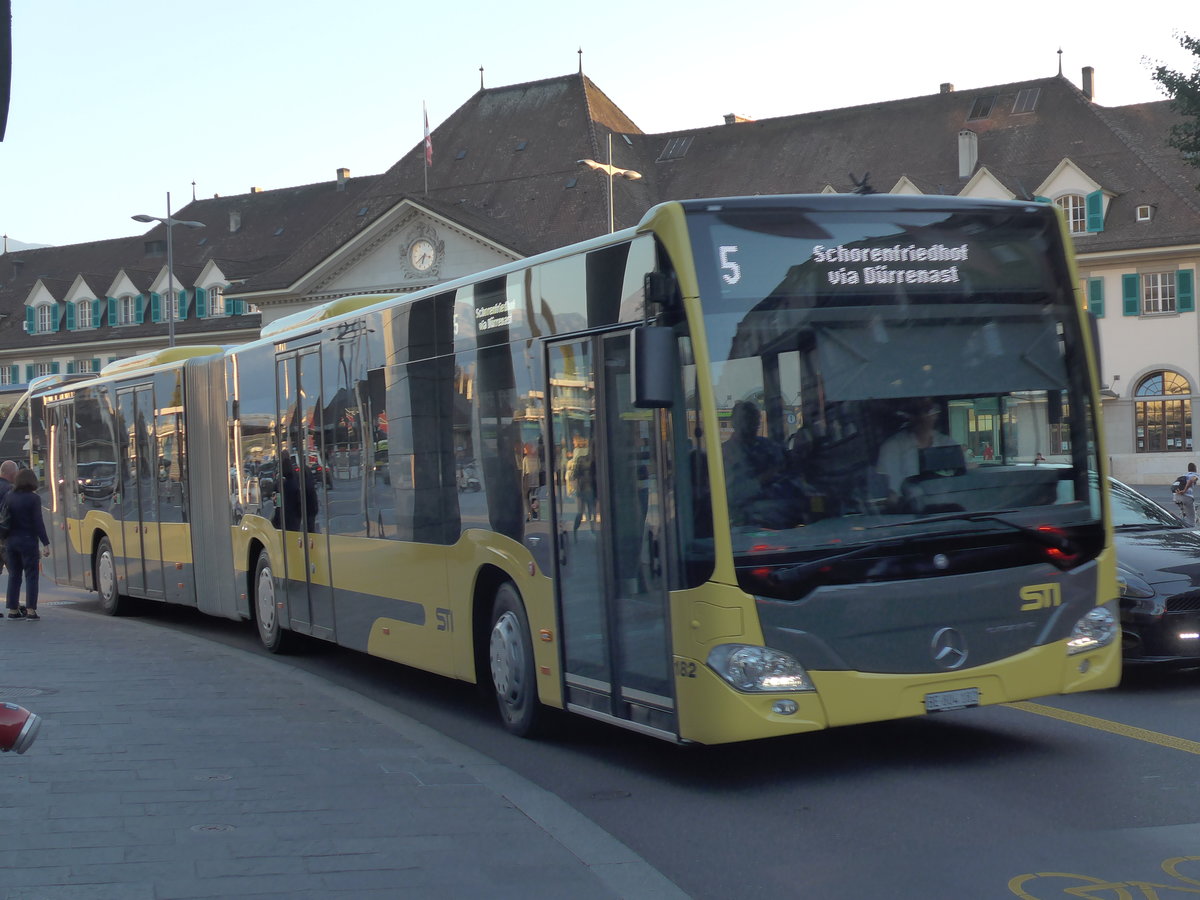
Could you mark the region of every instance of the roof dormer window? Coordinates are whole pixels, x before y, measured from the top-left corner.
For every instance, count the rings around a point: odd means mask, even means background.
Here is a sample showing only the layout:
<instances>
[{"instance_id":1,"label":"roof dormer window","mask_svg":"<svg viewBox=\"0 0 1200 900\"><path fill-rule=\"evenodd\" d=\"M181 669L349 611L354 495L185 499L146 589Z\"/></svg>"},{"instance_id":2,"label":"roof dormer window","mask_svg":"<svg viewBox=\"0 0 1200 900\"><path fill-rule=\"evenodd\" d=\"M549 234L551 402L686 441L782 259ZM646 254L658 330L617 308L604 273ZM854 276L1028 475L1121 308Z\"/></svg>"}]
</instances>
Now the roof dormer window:
<instances>
[{"instance_id":1,"label":"roof dormer window","mask_svg":"<svg viewBox=\"0 0 1200 900\"><path fill-rule=\"evenodd\" d=\"M56 316L57 308L52 304L41 304L36 307L36 333L43 334L50 333L56 330Z\"/></svg>"},{"instance_id":2,"label":"roof dormer window","mask_svg":"<svg viewBox=\"0 0 1200 900\"><path fill-rule=\"evenodd\" d=\"M1069 228L1070 234L1081 234L1086 233L1086 205L1085 198L1078 194L1068 194L1055 199L1054 203L1064 210Z\"/></svg>"},{"instance_id":3,"label":"roof dormer window","mask_svg":"<svg viewBox=\"0 0 1200 900\"><path fill-rule=\"evenodd\" d=\"M1151 221L1153 217L1154 207L1148 204L1137 205L1135 220L1138 222L1147 222Z\"/></svg>"}]
</instances>

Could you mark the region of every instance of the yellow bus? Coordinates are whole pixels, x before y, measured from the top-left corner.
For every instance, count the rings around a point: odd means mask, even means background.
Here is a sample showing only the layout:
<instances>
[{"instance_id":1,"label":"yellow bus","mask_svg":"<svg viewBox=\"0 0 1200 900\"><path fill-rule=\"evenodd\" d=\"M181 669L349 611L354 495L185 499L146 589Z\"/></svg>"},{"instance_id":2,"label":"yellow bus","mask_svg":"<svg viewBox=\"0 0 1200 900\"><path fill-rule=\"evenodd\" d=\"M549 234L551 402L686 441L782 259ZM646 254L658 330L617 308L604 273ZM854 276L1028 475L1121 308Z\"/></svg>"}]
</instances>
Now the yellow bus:
<instances>
[{"instance_id":1,"label":"yellow bus","mask_svg":"<svg viewBox=\"0 0 1200 900\"><path fill-rule=\"evenodd\" d=\"M110 614L136 598L191 605L210 614L254 621L264 646L278 652L315 638L490 688L507 729L530 735L554 707L676 742L724 743L1113 686L1119 678L1118 590L1107 518L1095 357L1060 216L1047 204L870 194L736 198L663 203L633 228L411 294L344 298L265 326L258 341L238 347L178 348L114 363L92 379L51 386L36 396L34 444L44 450L56 580L95 591Z\"/></svg>"}]
</instances>

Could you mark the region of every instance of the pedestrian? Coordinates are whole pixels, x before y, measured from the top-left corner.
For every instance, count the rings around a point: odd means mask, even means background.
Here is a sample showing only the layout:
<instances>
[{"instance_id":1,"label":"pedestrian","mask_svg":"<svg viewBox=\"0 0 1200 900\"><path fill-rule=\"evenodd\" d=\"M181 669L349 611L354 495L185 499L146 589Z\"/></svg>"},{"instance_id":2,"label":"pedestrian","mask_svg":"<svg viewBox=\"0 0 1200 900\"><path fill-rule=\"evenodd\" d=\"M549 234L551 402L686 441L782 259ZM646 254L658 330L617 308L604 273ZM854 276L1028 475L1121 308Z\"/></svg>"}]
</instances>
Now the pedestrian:
<instances>
[{"instance_id":1,"label":"pedestrian","mask_svg":"<svg viewBox=\"0 0 1200 900\"><path fill-rule=\"evenodd\" d=\"M11 460L5 460L0 466L0 504L12 488L18 469L17 464ZM7 559L4 540L0 537L0 572L7 568Z\"/></svg>"},{"instance_id":2,"label":"pedestrian","mask_svg":"<svg viewBox=\"0 0 1200 900\"><path fill-rule=\"evenodd\" d=\"M1196 525L1194 488L1198 479L1197 466L1194 462L1188 464L1187 472L1177 478L1172 486L1173 494L1173 499L1179 509L1179 515L1190 528Z\"/></svg>"},{"instance_id":3,"label":"pedestrian","mask_svg":"<svg viewBox=\"0 0 1200 900\"><path fill-rule=\"evenodd\" d=\"M42 545L41 556L50 556L50 547L42 512L41 497L36 493L38 485L37 476L31 469L25 468L17 472L11 489L2 501L8 512L8 529L6 547L9 570L7 593L7 614L10 619L26 618L32 620L40 619L37 610L39 570L38 543ZM26 605L22 608L19 604L21 588L24 579L26 594Z\"/></svg>"}]
</instances>

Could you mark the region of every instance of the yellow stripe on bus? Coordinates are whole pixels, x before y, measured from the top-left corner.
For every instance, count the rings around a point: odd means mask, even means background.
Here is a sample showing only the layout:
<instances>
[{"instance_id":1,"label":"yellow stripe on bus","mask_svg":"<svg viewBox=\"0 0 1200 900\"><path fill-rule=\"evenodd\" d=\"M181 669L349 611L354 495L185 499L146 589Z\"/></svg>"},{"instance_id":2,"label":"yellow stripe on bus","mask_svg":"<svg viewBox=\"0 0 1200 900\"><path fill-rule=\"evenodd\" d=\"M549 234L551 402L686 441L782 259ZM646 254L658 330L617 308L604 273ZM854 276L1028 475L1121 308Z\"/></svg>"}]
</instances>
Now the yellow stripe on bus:
<instances>
[{"instance_id":1,"label":"yellow stripe on bus","mask_svg":"<svg viewBox=\"0 0 1200 900\"><path fill-rule=\"evenodd\" d=\"M1027 701L1020 701L1004 704L1009 707L1109 733L1193 754L1200 755L1200 742L1193 741L1091 716L1059 709Z\"/></svg>"}]
</instances>

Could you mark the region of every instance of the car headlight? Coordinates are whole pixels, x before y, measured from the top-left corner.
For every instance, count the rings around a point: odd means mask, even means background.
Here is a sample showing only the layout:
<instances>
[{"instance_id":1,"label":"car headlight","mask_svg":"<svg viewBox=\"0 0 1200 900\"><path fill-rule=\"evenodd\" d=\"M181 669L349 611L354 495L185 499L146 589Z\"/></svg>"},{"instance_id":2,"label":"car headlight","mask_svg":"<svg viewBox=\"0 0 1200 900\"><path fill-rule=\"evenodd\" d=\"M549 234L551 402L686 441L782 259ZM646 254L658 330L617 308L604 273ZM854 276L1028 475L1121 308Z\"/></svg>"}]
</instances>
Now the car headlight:
<instances>
[{"instance_id":1,"label":"car headlight","mask_svg":"<svg viewBox=\"0 0 1200 900\"><path fill-rule=\"evenodd\" d=\"M1118 568L1117 577L1121 597L1129 599L1147 599L1155 596L1155 591L1145 580L1129 571Z\"/></svg>"},{"instance_id":2,"label":"car headlight","mask_svg":"<svg viewBox=\"0 0 1200 900\"><path fill-rule=\"evenodd\" d=\"M710 668L737 690L747 692L811 691L815 689L804 668L788 654L761 646L737 644L718 645L710 651L707 661Z\"/></svg>"},{"instance_id":3,"label":"car headlight","mask_svg":"<svg viewBox=\"0 0 1200 900\"><path fill-rule=\"evenodd\" d=\"M1095 607L1076 622L1068 642L1068 654L1072 655L1096 649L1110 644L1119 632L1117 620L1111 611L1105 607Z\"/></svg>"}]
</instances>

